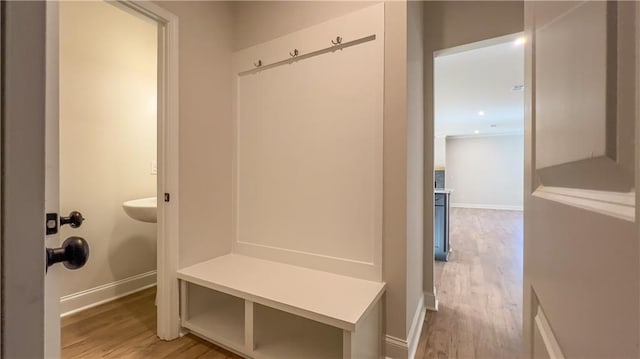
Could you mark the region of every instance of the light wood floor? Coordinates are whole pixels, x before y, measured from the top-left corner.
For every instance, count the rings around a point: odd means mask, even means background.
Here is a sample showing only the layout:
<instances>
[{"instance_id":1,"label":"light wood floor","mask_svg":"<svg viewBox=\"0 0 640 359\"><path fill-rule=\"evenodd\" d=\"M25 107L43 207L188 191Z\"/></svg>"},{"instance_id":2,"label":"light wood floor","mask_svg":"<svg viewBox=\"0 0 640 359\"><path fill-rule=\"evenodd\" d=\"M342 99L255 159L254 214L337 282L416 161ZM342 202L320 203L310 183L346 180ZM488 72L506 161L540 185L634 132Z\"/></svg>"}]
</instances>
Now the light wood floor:
<instances>
[{"instance_id":1,"label":"light wood floor","mask_svg":"<svg viewBox=\"0 0 640 359\"><path fill-rule=\"evenodd\" d=\"M210 359L241 358L229 352L192 335L187 335L179 339L169 342L159 340L156 335L156 308L154 304L155 294L155 288L151 288L109 303L66 317L62 319L62 357L66 359L77 358L137 358L159 358Z\"/></svg>"},{"instance_id":2,"label":"light wood floor","mask_svg":"<svg viewBox=\"0 0 640 359\"><path fill-rule=\"evenodd\" d=\"M427 312L416 358L516 358L521 356L522 330L523 219L522 212L452 208L450 242L453 250L448 262L436 262L435 270L437 294L439 301L439 312Z\"/></svg>"},{"instance_id":3,"label":"light wood floor","mask_svg":"<svg viewBox=\"0 0 640 359\"><path fill-rule=\"evenodd\" d=\"M453 249L449 262L436 262L436 282L439 300L439 312L427 312L416 358L515 358L520 356L521 338L522 266L522 212L463 209L453 208L451 212L451 245ZM233 354L191 335L169 342L159 340L155 335L156 321L154 301L155 289L150 289L62 319L62 334L63 358L181 358L189 359L203 358L240 358Z\"/></svg>"}]
</instances>

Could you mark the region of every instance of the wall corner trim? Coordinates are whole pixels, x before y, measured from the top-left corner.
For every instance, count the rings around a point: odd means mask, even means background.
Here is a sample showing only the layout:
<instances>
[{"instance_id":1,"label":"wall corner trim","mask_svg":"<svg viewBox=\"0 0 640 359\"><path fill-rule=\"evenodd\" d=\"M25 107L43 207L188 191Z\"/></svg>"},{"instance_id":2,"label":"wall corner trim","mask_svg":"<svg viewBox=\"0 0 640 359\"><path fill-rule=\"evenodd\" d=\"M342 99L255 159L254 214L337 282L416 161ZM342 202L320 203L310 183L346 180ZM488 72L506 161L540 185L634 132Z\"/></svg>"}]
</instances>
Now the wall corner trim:
<instances>
[{"instance_id":1,"label":"wall corner trim","mask_svg":"<svg viewBox=\"0 0 640 359\"><path fill-rule=\"evenodd\" d=\"M105 303L106 303L131 294L151 287L156 285L156 271L154 270L110 283L61 297L60 302L60 306L61 318Z\"/></svg>"}]
</instances>

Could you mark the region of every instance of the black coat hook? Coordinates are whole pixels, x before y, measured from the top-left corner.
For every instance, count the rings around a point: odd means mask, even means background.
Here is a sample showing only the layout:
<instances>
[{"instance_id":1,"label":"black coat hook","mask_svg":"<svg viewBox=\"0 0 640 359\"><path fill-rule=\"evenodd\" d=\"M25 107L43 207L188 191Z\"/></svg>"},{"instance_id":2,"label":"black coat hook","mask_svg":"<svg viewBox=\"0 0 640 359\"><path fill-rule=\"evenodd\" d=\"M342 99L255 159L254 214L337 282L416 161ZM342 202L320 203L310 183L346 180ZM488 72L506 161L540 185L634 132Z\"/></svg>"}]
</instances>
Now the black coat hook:
<instances>
[{"instance_id":1,"label":"black coat hook","mask_svg":"<svg viewBox=\"0 0 640 359\"><path fill-rule=\"evenodd\" d=\"M331 40L331 41L333 45L340 45L342 42L342 37L338 36L337 36L335 40Z\"/></svg>"},{"instance_id":2,"label":"black coat hook","mask_svg":"<svg viewBox=\"0 0 640 359\"><path fill-rule=\"evenodd\" d=\"M260 60L259 59L257 63L254 62L254 66L257 67L261 67L262 65L262 61Z\"/></svg>"},{"instance_id":3,"label":"black coat hook","mask_svg":"<svg viewBox=\"0 0 640 359\"><path fill-rule=\"evenodd\" d=\"M298 49L294 49L292 54L292 52L289 52L290 56L293 57L297 57L299 55L299 51Z\"/></svg>"}]
</instances>

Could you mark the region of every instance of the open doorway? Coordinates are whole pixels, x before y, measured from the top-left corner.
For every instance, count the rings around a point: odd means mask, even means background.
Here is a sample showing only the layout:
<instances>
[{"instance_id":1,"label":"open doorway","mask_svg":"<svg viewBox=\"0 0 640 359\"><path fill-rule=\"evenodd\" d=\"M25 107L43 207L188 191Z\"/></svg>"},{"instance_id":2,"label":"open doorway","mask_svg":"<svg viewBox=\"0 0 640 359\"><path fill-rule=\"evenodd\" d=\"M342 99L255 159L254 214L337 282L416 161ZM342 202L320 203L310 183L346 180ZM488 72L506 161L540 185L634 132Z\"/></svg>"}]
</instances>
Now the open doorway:
<instances>
[{"instance_id":1,"label":"open doorway","mask_svg":"<svg viewBox=\"0 0 640 359\"><path fill-rule=\"evenodd\" d=\"M62 349L63 357L71 358L81 353L91 355L91 344L102 336L85 329L100 325L100 316L87 316L87 309L141 290L155 293L156 280L157 224L157 133L158 115L157 106L158 84L158 29L157 24L105 2L60 2L59 7L59 114L60 211L63 216L77 211L84 220L61 226L60 235L63 239L75 236L85 238L90 247L90 258L81 270L65 272L60 283L60 302ZM155 306L152 300L130 311L130 316L143 322L155 331ZM114 338L115 333L103 337Z\"/></svg>"},{"instance_id":2,"label":"open doorway","mask_svg":"<svg viewBox=\"0 0 640 359\"><path fill-rule=\"evenodd\" d=\"M444 342L465 344L455 349L459 356L494 357L519 357L522 340L523 222L524 98L523 94L524 72L524 41L520 33L497 38L438 51L434 55L435 146L434 150L435 206L434 210L435 284L438 291L439 312L427 314L425 330L429 331L427 346L436 351ZM452 348L440 348L447 353Z\"/></svg>"},{"instance_id":3,"label":"open doorway","mask_svg":"<svg viewBox=\"0 0 640 359\"><path fill-rule=\"evenodd\" d=\"M132 338L131 333L164 338L177 335L168 330L177 320L170 302L178 295L167 272L175 273L177 253L173 249L177 241L178 177L177 17L152 3L100 2L67 2L48 5L50 43L50 70L51 98L59 98L51 109L47 169L51 174L50 205L55 208L59 196L61 215L59 235L62 239L86 238L85 247L89 247L89 259L75 267L64 264L70 269L83 268L77 271L65 271L59 266L51 266L47 275L48 352L58 352L61 332L62 356L66 358L81 356L99 356ZM67 239L61 246L67 253Z\"/></svg>"}]
</instances>

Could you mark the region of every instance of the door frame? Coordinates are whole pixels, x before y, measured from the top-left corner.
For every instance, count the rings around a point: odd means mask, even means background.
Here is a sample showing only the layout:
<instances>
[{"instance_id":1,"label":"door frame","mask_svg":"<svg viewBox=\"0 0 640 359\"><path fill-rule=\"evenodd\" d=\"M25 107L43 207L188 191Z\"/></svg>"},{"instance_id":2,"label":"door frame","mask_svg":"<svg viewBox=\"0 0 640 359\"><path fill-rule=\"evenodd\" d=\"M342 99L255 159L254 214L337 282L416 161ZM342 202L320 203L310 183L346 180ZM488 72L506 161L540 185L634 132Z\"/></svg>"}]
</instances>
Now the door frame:
<instances>
[{"instance_id":1,"label":"door frame","mask_svg":"<svg viewBox=\"0 0 640 359\"><path fill-rule=\"evenodd\" d=\"M515 32L444 48L434 50L429 56L432 56L431 68L424 71L431 71L433 75L432 90L431 100L433 105L431 117L432 135L435 133L435 58L439 57L501 44L512 42L521 37L526 37L526 30ZM428 292L430 288L424 287L424 293L425 303L428 303L427 308L433 311L438 311L438 305L439 305L435 280L435 266L434 249L429 253L425 253L423 276L433 283L433 293ZM433 206L435 196L433 192L434 180L434 171L435 141L432 140L431 145L432 146L430 167L429 170L432 174L425 177L425 213L427 213L427 206ZM435 235L433 229L430 232L426 231L424 236L430 240L426 243L435 243ZM525 98L523 112L523 119L525 127L523 134L526 141L526 112L527 108L526 97L524 94ZM433 215L432 217L425 219L431 223L431 228L435 228L435 221ZM522 184L526 192L526 178ZM426 269L428 265L431 269L430 272ZM526 67L524 62L523 65L526 74ZM522 162L526 165L526 157ZM523 201L523 207L522 212L524 212L524 198ZM522 47L526 48L526 44Z\"/></svg>"},{"instance_id":2,"label":"door frame","mask_svg":"<svg viewBox=\"0 0 640 359\"><path fill-rule=\"evenodd\" d=\"M158 200L157 219L157 334L161 340L170 340L177 338L180 333L179 300L179 289L177 275L179 264L178 242L179 236L179 68L179 21L177 16L160 6L150 2L142 2L131 0L117 0L109 3L138 17L155 22L158 27L158 50L157 147L158 172L157 177L157 194ZM165 197L166 193L170 196L168 203Z\"/></svg>"}]
</instances>

